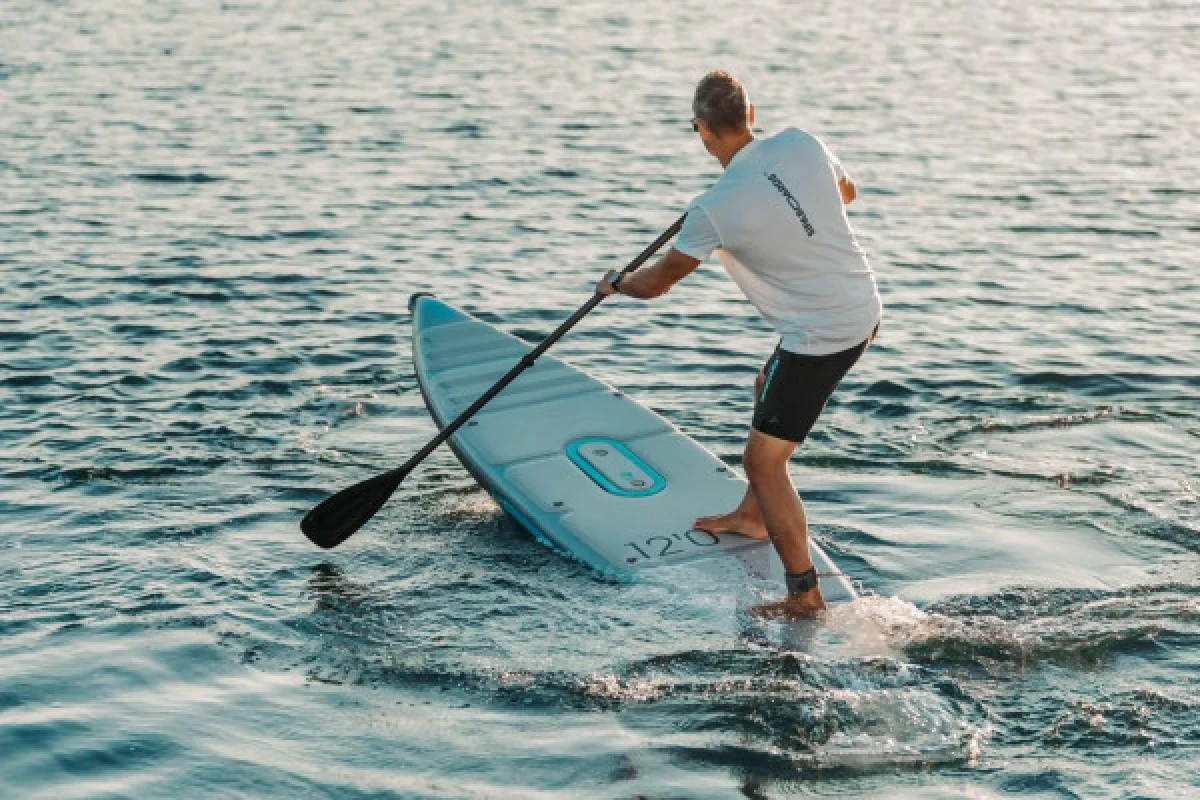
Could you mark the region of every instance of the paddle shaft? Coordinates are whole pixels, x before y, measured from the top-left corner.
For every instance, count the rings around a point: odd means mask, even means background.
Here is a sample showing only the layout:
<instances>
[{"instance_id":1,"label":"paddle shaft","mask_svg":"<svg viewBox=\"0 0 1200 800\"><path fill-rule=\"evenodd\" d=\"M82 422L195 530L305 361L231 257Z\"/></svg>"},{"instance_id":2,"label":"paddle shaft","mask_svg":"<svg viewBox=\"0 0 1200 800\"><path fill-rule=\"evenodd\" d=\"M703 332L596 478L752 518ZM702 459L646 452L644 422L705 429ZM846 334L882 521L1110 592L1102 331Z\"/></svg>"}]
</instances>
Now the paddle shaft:
<instances>
[{"instance_id":1,"label":"paddle shaft","mask_svg":"<svg viewBox=\"0 0 1200 800\"><path fill-rule=\"evenodd\" d=\"M569 318L528 353L503 377L451 423L441 430L439 434L402 466L392 472L405 475L444 442L481 409L528 368L532 367L538 358L606 298L597 292ZM686 214L678 219L620 272L618 277L635 271L653 256L663 245L677 234L683 225Z\"/></svg>"},{"instance_id":2,"label":"paddle shaft","mask_svg":"<svg viewBox=\"0 0 1200 800\"><path fill-rule=\"evenodd\" d=\"M344 489L327 498L310 511L301 522L302 531L315 544L325 549L336 547L356 532L383 506L405 478L414 468L523 372L534 364L541 355L601 302L605 295L597 292L592 298L518 362L510 371L402 466ZM685 217L680 217L675 223L619 273L624 275L637 269L681 229Z\"/></svg>"}]
</instances>

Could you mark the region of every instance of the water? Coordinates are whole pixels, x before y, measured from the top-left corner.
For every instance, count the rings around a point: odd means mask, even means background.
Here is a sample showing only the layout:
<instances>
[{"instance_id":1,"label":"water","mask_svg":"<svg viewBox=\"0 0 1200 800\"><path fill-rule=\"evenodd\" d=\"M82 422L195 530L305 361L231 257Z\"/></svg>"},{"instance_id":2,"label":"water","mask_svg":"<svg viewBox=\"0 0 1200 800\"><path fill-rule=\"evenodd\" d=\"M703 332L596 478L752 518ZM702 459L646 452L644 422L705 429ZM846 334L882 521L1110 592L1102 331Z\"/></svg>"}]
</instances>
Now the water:
<instances>
[{"instance_id":1,"label":"water","mask_svg":"<svg viewBox=\"0 0 1200 800\"><path fill-rule=\"evenodd\" d=\"M941 3L886 8L850 3L529 4L6 2L0 13L0 797L936 797L1155 798L1199 796L1200 453L1198 29L1194 5ZM690 129L689 94L698 75L720 65L745 77L765 130L798 123L827 138L861 185L851 216L878 272L887 312L881 339L849 377L793 467L821 543L873 596L836 612L816 633L747 624L724 592L606 584L537 544L494 506L446 451L433 456L368 528L335 553L317 552L297 531L299 516L330 491L397 464L433 435L409 362L407 295L427 289L527 338L543 336L584 300L596 276L633 256L718 174ZM554 351L626 390L736 465L751 406L750 382L774 341L714 261L659 303L608 302Z\"/></svg>"}]
</instances>

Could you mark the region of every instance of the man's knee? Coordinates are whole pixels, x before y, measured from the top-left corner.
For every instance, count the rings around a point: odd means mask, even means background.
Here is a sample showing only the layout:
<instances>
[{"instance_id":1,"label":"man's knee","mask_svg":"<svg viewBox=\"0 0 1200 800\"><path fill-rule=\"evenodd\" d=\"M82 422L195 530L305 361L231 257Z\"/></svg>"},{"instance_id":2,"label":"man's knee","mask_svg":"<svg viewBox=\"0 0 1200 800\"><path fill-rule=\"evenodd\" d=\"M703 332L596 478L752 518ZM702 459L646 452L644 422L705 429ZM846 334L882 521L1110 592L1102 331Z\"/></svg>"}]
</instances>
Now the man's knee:
<instances>
[{"instance_id":1,"label":"man's knee","mask_svg":"<svg viewBox=\"0 0 1200 800\"><path fill-rule=\"evenodd\" d=\"M770 448L756 447L751 443L747 448L744 455L743 467L748 480L752 486L777 476L781 472L785 473L789 454L773 452Z\"/></svg>"}]
</instances>

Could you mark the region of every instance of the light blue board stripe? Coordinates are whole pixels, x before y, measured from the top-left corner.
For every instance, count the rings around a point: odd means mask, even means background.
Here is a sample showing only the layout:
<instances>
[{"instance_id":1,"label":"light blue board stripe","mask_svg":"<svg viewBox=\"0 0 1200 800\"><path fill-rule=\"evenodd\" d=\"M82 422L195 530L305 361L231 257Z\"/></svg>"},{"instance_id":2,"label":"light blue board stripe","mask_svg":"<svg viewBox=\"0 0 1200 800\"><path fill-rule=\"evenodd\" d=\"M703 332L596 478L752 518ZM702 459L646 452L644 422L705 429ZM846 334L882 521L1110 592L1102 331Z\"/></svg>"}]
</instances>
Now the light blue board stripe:
<instances>
[{"instance_id":1,"label":"light blue board stripe","mask_svg":"<svg viewBox=\"0 0 1200 800\"><path fill-rule=\"evenodd\" d=\"M602 437L575 440L567 446L566 451L568 458L602 488L614 495L628 498L647 497L660 493L666 486L666 480L620 442ZM580 454L579 449L584 445L598 443L611 447L621 453L653 480L649 488L639 491L632 491L620 488L594 467Z\"/></svg>"}]
</instances>

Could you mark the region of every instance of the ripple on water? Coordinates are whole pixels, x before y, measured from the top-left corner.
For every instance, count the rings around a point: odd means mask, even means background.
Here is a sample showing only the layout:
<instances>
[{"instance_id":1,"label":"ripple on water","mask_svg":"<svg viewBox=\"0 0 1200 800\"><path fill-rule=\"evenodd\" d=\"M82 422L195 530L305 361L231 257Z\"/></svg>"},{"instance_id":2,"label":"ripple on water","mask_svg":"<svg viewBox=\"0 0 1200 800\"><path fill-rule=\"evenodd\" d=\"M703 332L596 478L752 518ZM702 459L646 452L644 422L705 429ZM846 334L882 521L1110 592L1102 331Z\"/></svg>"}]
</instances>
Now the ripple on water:
<instances>
[{"instance_id":1,"label":"ripple on water","mask_svg":"<svg viewBox=\"0 0 1200 800\"><path fill-rule=\"evenodd\" d=\"M1069 6L823 4L798 14L776 2L735 9L707 1L629 6L334 4L140 4L6 3L0 11L0 137L0 785L26 796L685 797L1177 797L1194 788L1199 541L1195 240L1200 210L1193 114L1197 41L1183 7L1134 3ZM362 534L333 553L315 552L295 529L298 517L331 490L399 464L434 434L409 363L407 295L428 290L534 342L581 305L600 271L624 264L718 175L687 123L691 80L717 65L747 76L764 132L798 123L823 135L858 180L861 198L848 210L878 273L887 313L879 338L845 381L793 465L819 540L858 583L880 593L829 613L822 627L756 625L741 612L776 586L737 591L697 582L606 584L518 530L445 452L436 452ZM738 467L753 401L751 385L775 341L714 260L657 303L605 302L554 351L626 391Z\"/></svg>"}]
</instances>

